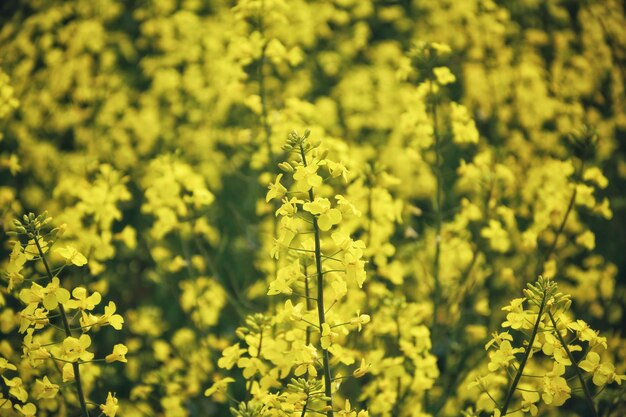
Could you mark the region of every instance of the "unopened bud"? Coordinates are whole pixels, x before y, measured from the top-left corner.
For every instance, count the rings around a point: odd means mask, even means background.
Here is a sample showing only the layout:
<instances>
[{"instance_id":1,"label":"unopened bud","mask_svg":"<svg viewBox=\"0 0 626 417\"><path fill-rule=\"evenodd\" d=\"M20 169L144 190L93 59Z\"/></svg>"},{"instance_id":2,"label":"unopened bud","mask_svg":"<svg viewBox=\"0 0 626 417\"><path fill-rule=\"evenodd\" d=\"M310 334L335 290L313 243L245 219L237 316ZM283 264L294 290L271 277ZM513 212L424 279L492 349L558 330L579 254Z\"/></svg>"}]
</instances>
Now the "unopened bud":
<instances>
[{"instance_id":1,"label":"unopened bud","mask_svg":"<svg viewBox=\"0 0 626 417\"><path fill-rule=\"evenodd\" d=\"M278 167L282 170L287 173L290 173L294 172L294 169L292 165L287 162L282 162L278 164Z\"/></svg>"}]
</instances>

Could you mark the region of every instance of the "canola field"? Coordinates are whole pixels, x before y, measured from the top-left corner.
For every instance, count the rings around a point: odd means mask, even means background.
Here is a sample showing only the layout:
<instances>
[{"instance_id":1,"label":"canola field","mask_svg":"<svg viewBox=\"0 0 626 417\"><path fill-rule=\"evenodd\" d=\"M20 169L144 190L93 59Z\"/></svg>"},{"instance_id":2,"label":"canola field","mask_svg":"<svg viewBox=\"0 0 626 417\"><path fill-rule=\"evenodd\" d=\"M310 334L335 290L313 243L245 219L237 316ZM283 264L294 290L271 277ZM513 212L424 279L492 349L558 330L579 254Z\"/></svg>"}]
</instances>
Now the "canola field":
<instances>
[{"instance_id":1,"label":"canola field","mask_svg":"<svg viewBox=\"0 0 626 417\"><path fill-rule=\"evenodd\" d=\"M626 124L626 6L619 0L17 0L0 2L0 416L6 417L618 417L626 415Z\"/></svg>"}]
</instances>

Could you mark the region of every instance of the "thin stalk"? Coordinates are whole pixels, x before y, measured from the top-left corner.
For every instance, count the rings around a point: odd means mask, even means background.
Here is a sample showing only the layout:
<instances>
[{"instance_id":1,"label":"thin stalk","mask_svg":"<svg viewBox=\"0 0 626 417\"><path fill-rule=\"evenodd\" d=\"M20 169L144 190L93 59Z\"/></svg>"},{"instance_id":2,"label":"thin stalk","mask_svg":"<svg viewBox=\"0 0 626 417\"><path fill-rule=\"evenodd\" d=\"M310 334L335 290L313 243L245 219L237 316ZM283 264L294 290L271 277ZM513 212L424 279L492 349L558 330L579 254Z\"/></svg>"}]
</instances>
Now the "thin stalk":
<instances>
[{"instance_id":1,"label":"thin stalk","mask_svg":"<svg viewBox=\"0 0 626 417\"><path fill-rule=\"evenodd\" d=\"M565 350L572 365L580 382L583 389L586 401L588 405L591 410L593 417L598 417L598 414L593 402L593 398L580 369L571 352L562 336L558 330L556 322L551 312L547 312L552 323L556 334L561 344Z\"/></svg>"},{"instance_id":2,"label":"thin stalk","mask_svg":"<svg viewBox=\"0 0 626 417\"><path fill-rule=\"evenodd\" d=\"M534 325L533 330L522 360L515 376L506 395L504 404L501 409L501 415L505 416L517 386L522 376L524 368L529 358L539 326L545 306L546 298L545 292L544 294L539 309L537 319Z\"/></svg>"},{"instance_id":3,"label":"thin stalk","mask_svg":"<svg viewBox=\"0 0 626 417\"><path fill-rule=\"evenodd\" d=\"M402 392L402 388L401 384L402 380L401 377L397 377L396 392L396 398L394 403L392 415L394 416L398 416L400 411L401 404L403 399Z\"/></svg>"},{"instance_id":4,"label":"thin stalk","mask_svg":"<svg viewBox=\"0 0 626 417\"><path fill-rule=\"evenodd\" d=\"M82 387L79 365L77 362L72 362L73 371L74 371L77 393L82 413L84 417L89 417L85 398ZM48 277L51 283L53 279L53 274L41 247L39 243L39 236L36 234L34 239L40 258L44 265ZM72 337L72 335L68 320L63 306L59 302L58 307L62 321L66 337Z\"/></svg>"},{"instance_id":5,"label":"thin stalk","mask_svg":"<svg viewBox=\"0 0 626 417\"><path fill-rule=\"evenodd\" d=\"M267 58L266 52L269 42L265 41L262 48L258 69L259 94L261 101L261 122L264 133L264 139L268 154L269 164L273 168L275 157L272 148L271 140L272 132L272 127L269 122L269 110L267 100L267 92L265 74L264 70ZM265 1L261 1L261 12L259 16L259 31L262 37L265 37L264 26L264 19ZM274 236L278 236L278 223L275 216L271 216ZM278 260L273 258L273 263L274 269L273 273L275 278L277 276L278 266Z\"/></svg>"},{"instance_id":6,"label":"thin stalk","mask_svg":"<svg viewBox=\"0 0 626 417\"><path fill-rule=\"evenodd\" d=\"M261 101L261 122L265 136L265 142L267 147L270 164L273 164L274 158L273 152L271 146L271 139L272 129L269 123L268 113L267 96L264 69L267 57L266 53L269 42L265 41L262 47L259 62L258 71L259 93ZM261 11L258 17L258 21L257 23L259 32L263 38L265 35L264 17L265 9L265 1L261 0Z\"/></svg>"},{"instance_id":7,"label":"thin stalk","mask_svg":"<svg viewBox=\"0 0 626 417\"><path fill-rule=\"evenodd\" d=\"M309 282L309 278L307 272L307 266L306 263L304 267L305 279L305 284L306 306L308 312L312 309L310 293ZM305 343L307 346L310 344L311 330L309 326L307 326L306 329L306 334ZM304 414L304 409L306 409L306 403L303 411Z\"/></svg>"},{"instance_id":8,"label":"thin stalk","mask_svg":"<svg viewBox=\"0 0 626 417\"><path fill-rule=\"evenodd\" d=\"M270 164L273 164L274 157L271 145L271 138L272 130L269 121L265 82L264 69L266 58L266 51L268 43L266 42L263 46L261 53L259 68L259 93L261 100L261 120L264 133L265 144L266 144L268 151L268 155L270 160Z\"/></svg>"},{"instance_id":9,"label":"thin stalk","mask_svg":"<svg viewBox=\"0 0 626 417\"><path fill-rule=\"evenodd\" d=\"M435 142L435 159L436 189L435 201L434 202L436 236L435 237L435 252L433 269L434 287L434 308L433 323L437 324L437 311L440 303L441 291L439 275L440 266L441 248L442 212L441 213L442 185L441 160L440 137L438 129L438 122L437 101L432 88L432 79L430 85L430 94L433 101L431 105L431 114L433 125L433 134Z\"/></svg>"},{"instance_id":10,"label":"thin stalk","mask_svg":"<svg viewBox=\"0 0 626 417\"><path fill-rule=\"evenodd\" d=\"M433 126L433 134L435 142L435 159L436 193L433 208L435 212L435 253L433 263L433 278L434 282L433 295L433 313L431 333L433 342L437 344L438 336L438 318L441 301L441 289L439 273L440 269L441 246L442 214L441 206L442 188L441 155L440 137L438 129L438 125L437 100L432 88L433 82L432 77L429 84L430 96L432 101L430 107ZM424 396L424 408L429 409L430 400L429 391L425 391Z\"/></svg>"},{"instance_id":11,"label":"thin stalk","mask_svg":"<svg viewBox=\"0 0 626 417\"><path fill-rule=\"evenodd\" d=\"M307 397L307 400L306 400L302 410L301 417L305 417L305 415L306 413L309 400L309 397Z\"/></svg>"},{"instance_id":12,"label":"thin stalk","mask_svg":"<svg viewBox=\"0 0 626 417\"><path fill-rule=\"evenodd\" d=\"M256 376L255 375L246 385L246 393L245 397L247 402L251 397L251 392L253 383L256 378ZM263 340L263 326L261 326L259 338L259 343L258 345L256 358L261 358L261 352Z\"/></svg>"},{"instance_id":13,"label":"thin stalk","mask_svg":"<svg viewBox=\"0 0 626 417\"><path fill-rule=\"evenodd\" d=\"M207 249L203 245L198 236L194 234L193 239L196 247L205 261L214 278L220 286L224 289L224 293L228 302L229 302L239 316L243 318L247 315L249 310L254 310L253 306L246 303L240 295L238 289L233 285L226 285L226 280L217 269L215 263ZM232 280L228 280L228 282L232 282Z\"/></svg>"},{"instance_id":14,"label":"thin stalk","mask_svg":"<svg viewBox=\"0 0 626 417\"><path fill-rule=\"evenodd\" d=\"M320 330L325 322L326 323L325 317L324 298L324 285L322 263L320 232L318 224L317 217L313 215L314 243L315 262L317 275L317 307ZM329 351L321 346L323 363L323 370L325 382L325 395L328 399L326 404L330 407L326 413L327 417L334 417L332 395L332 379L330 370L329 355ZM300 144L300 153L302 158L303 166L307 166L306 156L302 144ZM310 201L313 202L315 199L312 187L308 192Z\"/></svg>"},{"instance_id":15,"label":"thin stalk","mask_svg":"<svg viewBox=\"0 0 626 417\"><path fill-rule=\"evenodd\" d=\"M541 272L542 264L547 261L555 250L558 243L558 240L563 232L568 218L573 208L576 199L577 193L577 188L574 188L565 213L563 218L560 224L553 241L546 252L543 258L541 257L538 258L538 263L536 268L535 275L536 277Z\"/></svg>"},{"instance_id":16,"label":"thin stalk","mask_svg":"<svg viewBox=\"0 0 626 417\"><path fill-rule=\"evenodd\" d=\"M371 237L373 221L373 215L372 211L373 203L373 180L368 178L368 204L367 208L368 212L368 218L366 240L366 247L369 247L371 242Z\"/></svg>"}]
</instances>

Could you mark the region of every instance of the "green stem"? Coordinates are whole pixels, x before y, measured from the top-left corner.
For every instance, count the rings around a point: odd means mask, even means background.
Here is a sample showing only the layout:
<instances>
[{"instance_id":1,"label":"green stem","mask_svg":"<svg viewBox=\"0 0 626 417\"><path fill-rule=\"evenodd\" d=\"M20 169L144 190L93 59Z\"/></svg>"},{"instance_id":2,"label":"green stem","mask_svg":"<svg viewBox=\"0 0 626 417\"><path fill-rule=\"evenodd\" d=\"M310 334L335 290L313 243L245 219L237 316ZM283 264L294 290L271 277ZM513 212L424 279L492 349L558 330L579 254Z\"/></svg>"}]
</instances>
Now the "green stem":
<instances>
[{"instance_id":1,"label":"green stem","mask_svg":"<svg viewBox=\"0 0 626 417\"><path fill-rule=\"evenodd\" d=\"M306 413L309 400L309 397L307 397L307 400L306 400L304 405L303 408L301 415L301 417L305 417L305 415Z\"/></svg>"},{"instance_id":2,"label":"green stem","mask_svg":"<svg viewBox=\"0 0 626 417\"><path fill-rule=\"evenodd\" d=\"M540 255L538 258L538 262L536 267L535 276L539 275L541 271L543 264L548 260L555 250L558 243L558 240L563 232L568 218L574 206L577 194L577 190L576 186L575 186L569 201L566 211L562 220L556 233L553 241L544 255L543 260ZM584 162L580 167L579 171L582 172L584 168Z\"/></svg>"},{"instance_id":3,"label":"green stem","mask_svg":"<svg viewBox=\"0 0 626 417\"><path fill-rule=\"evenodd\" d=\"M312 309L311 302L309 283L309 281L307 273L307 266L306 263L304 267L305 279L305 286L306 306L308 312ZM305 343L307 346L310 344L311 330L309 326L307 326L306 329ZM304 408L306 409L306 403Z\"/></svg>"},{"instance_id":4,"label":"green stem","mask_svg":"<svg viewBox=\"0 0 626 417\"><path fill-rule=\"evenodd\" d=\"M320 236L320 230L318 224L317 217L313 215L314 243L315 262L317 275L317 307L320 330L325 322L326 323L325 317L324 298L324 285L322 265L321 243ZM332 379L330 370L329 355L328 350L321 347L322 353L324 377L325 381L325 395L328 399L327 404L329 408L326 414L329 417L335 416L332 407L333 403L332 398ZM300 153L302 158L303 166L307 166L306 156L302 144L300 144ZM312 187L308 192L310 201L313 202L315 199Z\"/></svg>"},{"instance_id":5,"label":"green stem","mask_svg":"<svg viewBox=\"0 0 626 417\"><path fill-rule=\"evenodd\" d=\"M245 394L246 401L249 401L251 397L252 393L252 391L251 393L253 383L256 379L256 375L252 377L252 378L246 385L246 396ZM261 359L261 352L263 340L263 326L260 327L259 341L256 358Z\"/></svg>"},{"instance_id":6,"label":"green stem","mask_svg":"<svg viewBox=\"0 0 626 417\"><path fill-rule=\"evenodd\" d=\"M440 268L441 247L442 215L441 207L442 189L441 156L440 137L438 129L438 125L437 100L432 87L434 81L431 76L429 85L431 102L431 115L433 126L433 134L435 142L435 159L436 193L433 208L435 212L435 251L433 263L433 278L434 282L433 297L433 315L431 332L433 343L437 343L439 336L438 318L441 301ZM424 408L428 410L430 402L430 391L424 392Z\"/></svg>"},{"instance_id":7,"label":"green stem","mask_svg":"<svg viewBox=\"0 0 626 417\"><path fill-rule=\"evenodd\" d=\"M259 94L261 99L262 123L265 137L265 141L268 151L268 155L270 160L270 164L273 164L274 157L271 145L271 138L272 130L268 118L268 110L266 94L265 78L263 70L266 58L266 51L268 43L266 42L263 46L261 53L259 69Z\"/></svg>"},{"instance_id":8,"label":"green stem","mask_svg":"<svg viewBox=\"0 0 626 417\"><path fill-rule=\"evenodd\" d=\"M441 213L442 185L440 137L438 129L438 125L437 100L432 88L432 79L430 84L430 94L433 101L431 105L431 114L433 125L433 134L435 142L435 156L436 192L434 204L435 218L436 223L435 226L435 251L433 271L434 283L434 308L433 323L437 324L437 317L441 294L441 289L439 276L441 249L442 211Z\"/></svg>"},{"instance_id":9,"label":"green stem","mask_svg":"<svg viewBox=\"0 0 626 417\"><path fill-rule=\"evenodd\" d=\"M561 344L565 350L571 363L582 386L587 404L591 410L593 417L598 417L598 414L596 410L593 402L593 398L580 369L571 352L562 336L558 330L556 322L551 312L548 312L549 317L553 325L554 330Z\"/></svg>"},{"instance_id":10,"label":"green stem","mask_svg":"<svg viewBox=\"0 0 626 417\"><path fill-rule=\"evenodd\" d=\"M77 362L73 362L72 365L75 377L77 393L82 413L84 417L89 417L85 398L82 387L79 365ZM34 240L41 259L43 263L50 282L53 280L53 274L41 247L39 241L39 235L35 234ZM58 307L62 321L66 336L67 337L72 337L72 335L68 320L63 305L59 302Z\"/></svg>"},{"instance_id":11,"label":"green stem","mask_svg":"<svg viewBox=\"0 0 626 417\"><path fill-rule=\"evenodd\" d=\"M539 309L536 322L535 322L532 333L529 340L528 345L525 351L524 356L521 362L514 379L511 384L507 393L504 404L501 410L501 415L505 416L517 386L521 378L525 366L529 358L539 326L545 305L546 300L545 299L546 295L544 294Z\"/></svg>"}]
</instances>

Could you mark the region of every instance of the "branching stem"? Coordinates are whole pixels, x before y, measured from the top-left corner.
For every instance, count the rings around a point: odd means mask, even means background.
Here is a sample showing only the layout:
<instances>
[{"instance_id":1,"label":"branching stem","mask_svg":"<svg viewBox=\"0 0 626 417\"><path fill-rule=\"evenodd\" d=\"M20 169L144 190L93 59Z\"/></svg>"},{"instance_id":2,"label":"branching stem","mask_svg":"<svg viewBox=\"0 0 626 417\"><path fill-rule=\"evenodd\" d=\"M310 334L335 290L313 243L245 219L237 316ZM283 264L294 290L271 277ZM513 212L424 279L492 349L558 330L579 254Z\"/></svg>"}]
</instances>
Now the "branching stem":
<instances>
[{"instance_id":1,"label":"branching stem","mask_svg":"<svg viewBox=\"0 0 626 417\"><path fill-rule=\"evenodd\" d=\"M82 387L79 365L77 362L72 362L73 371L74 371L77 393L82 413L84 417L89 417L89 415L85 398ZM35 235L34 239L40 258L42 261L50 282L52 282L54 276L39 242L39 235ZM66 337L72 337L72 335L68 320L63 305L59 302L58 307Z\"/></svg>"},{"instance_id":2,"label":"branching stem","mask_svg":"<svg viewBox=\"0 0 626 417\"><path fill-rule=\"evenodd\" d=\"M535 324L523 357L515 376L508 390L504 404L501 409L501 415L505 416L510 405L513 395L522 376L526 364L529 358L538 330L544 310L546 301L546 295L544 292Z\"/></svg>"},{"instance_id":3,"label":"branching stem","mask_svg":"<svg viewBox=\"0 0 626 417\"><path fill-rule=\"evenodd\" d=\"M313 215L314 243L314 253L317 276L317 305L319 324L320 330L325 322L326 323L325 317L324 296L324 285L322 263L320 231L318 224L317 217ZM334 413L332 409L332 379L330 370L329 355L328 350L322 347L323 370L325 382L325 395L328 399L327 404L329 409L326 413L327 417L333 417ZM305 167L307 166L306 154L301 143L300 145L300 153L302 158L302 162ZM310 201L313 202L315 198L312 188L308 192Z\"/></svg>"},{"instance_id":4,"label":"branching stem","mask_svg":"<svg viewBox=\"0 0 626 417\"><path fill-rule=\"evenodd\" d=\"M579 367L565 341L563 337L560 333L557 328L557 324L551 312L548 312L549 317L553 325L555 334L556 334L561 344L565 350L570 360L583 389L586 401L591 411L593 417L598 417L598 414L593 402L593 398L589 389L585 381L582 373Z\"/></svg>"}]
</instances>

